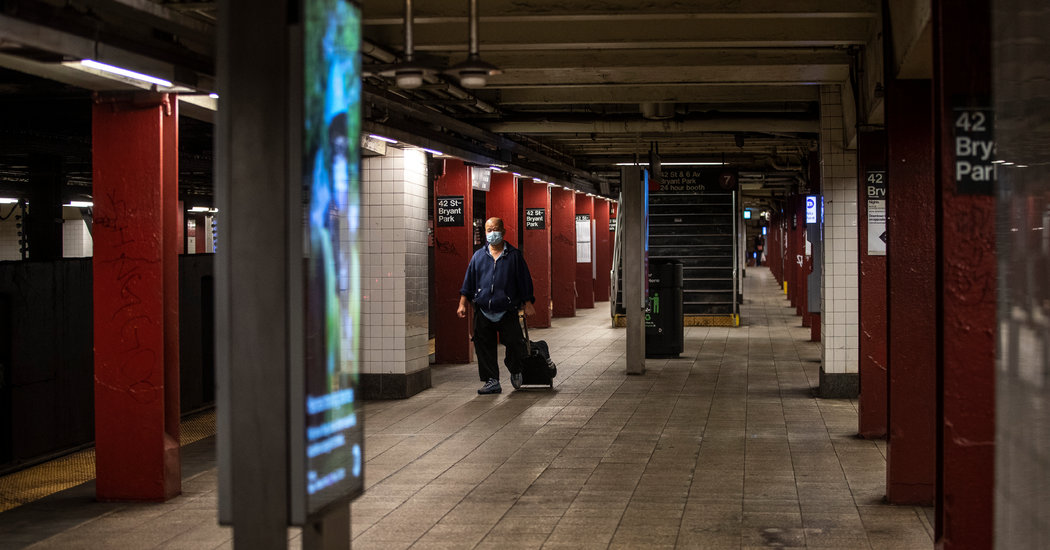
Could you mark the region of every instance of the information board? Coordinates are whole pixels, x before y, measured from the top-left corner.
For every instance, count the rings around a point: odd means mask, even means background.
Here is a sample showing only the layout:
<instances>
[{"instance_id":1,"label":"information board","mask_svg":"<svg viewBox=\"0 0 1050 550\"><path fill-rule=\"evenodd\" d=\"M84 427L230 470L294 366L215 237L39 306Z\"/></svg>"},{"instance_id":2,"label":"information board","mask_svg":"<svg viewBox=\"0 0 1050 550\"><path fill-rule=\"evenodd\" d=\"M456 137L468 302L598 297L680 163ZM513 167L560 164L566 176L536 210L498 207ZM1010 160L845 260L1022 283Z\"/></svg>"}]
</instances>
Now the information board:
<instances>
[{"instance_id":1,"label":"information board","mask_svg":"<svg viewBox=\"0 0 1050 550\"><path fill-rule=\"evenodd\" d=\"M436 212L438 227L462 227L464 224L464 196L438 196L436 200L437 211Z\"/></svg>"},{"instance_id":2,"label":"information board","mask_svg":"<svg viewBox=\"0 0 1050 550\"><path fill-rule=\"evenodd\" d=\"M865 183L867 206L867 254L873 256L886 255L886 246L887 242L886 223L887 187L886 172L882 170L867 170Z\"/></svg>"},{"instance_id":3,"label":"information board","mask_svg":"<svg viewBox=\"0 0 1050 550\"><path fill-rule=\"evenodd\" d=\"M526 230L540 230L545 229L545 222L546 208L527 208L525 215Z\"/></svg>"},{"instance_id":4,"label":"information board","mask_svg":"<svg viewBox=\"0 0 1050 550\"><path fill-rule=\"evenodd\" d=\"M307 0L303 5L303 91L302 164L306 210L304 325L303 396L294 396L295 418L301 418L304 425L292 425L292 438L297 441L293 463L300 465L292 472L293 502L301 499L303 509L292 510L293 522L316 517L328 507L359 495L363 489L363 430L356 391L360 373L361 323L360 245L361 217L360 137L361 123L361 12L357 6L344 0Z\"/></svg>"},{"instance_id":5,"label":"information board","mask_svg":"<svg viewBox=\"0 0 1050 550\"><path fill-rule=\"evenodd\" d=\"M591 262L591 226L589 214L576 215L576 230L577 252L577 263L587 263Z\"/></svg>"},{"instance_id":6,"label":"information board","mask_svg":"<svg viewBox=\"0 0 1050 550\"><path fill-rule=\"evenodd\" d=\"M969 194L992 195L994 191L994 184L997 180L997 170L999 162L996 158L996 147L993 135L993 112L991 108L955 107L953 127L954 133L953 151L954 155L954 171L957 194Z\"/></svg>"}]
</instances>

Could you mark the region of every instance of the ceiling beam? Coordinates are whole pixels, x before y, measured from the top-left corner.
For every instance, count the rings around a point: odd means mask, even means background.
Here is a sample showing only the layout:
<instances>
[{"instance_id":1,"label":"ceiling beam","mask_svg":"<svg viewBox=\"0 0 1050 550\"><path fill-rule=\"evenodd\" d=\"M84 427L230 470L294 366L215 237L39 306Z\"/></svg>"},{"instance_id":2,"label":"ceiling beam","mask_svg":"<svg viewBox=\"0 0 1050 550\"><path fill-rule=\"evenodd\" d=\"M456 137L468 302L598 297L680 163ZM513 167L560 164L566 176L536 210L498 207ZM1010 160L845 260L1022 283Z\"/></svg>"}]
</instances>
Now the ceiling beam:
<instances>
[{"instance_id":1,"label":"ceiling beam","mask_svg":"<svg viewBox=\"0 0 1050 550\"><path fill-rule=\"evenodd\" d=\"M671 86L667 85L599 86L565 88L561 87L502 88L499 103L506 106L516 105L585 104L635 104L644 102L693 103L753 103L815 101L819 100L819 85L781 85L771 86L688 84Z\"/></svg>"},{"instance_id":2,"label":"ceiling beam","mask_svg":"<svg viewBox=\"0 0 1050 550\"><path fill-rule=\"evenodd\" d=\"M867 40L873 21L869 19L846 19L829 24L827 20L815 19L792 20L789 25L778 19L748 20L690 20L679 18L635 22L614 21L594 24L583 24L558 20L540 24L496 23L483 26L480 33L481 52L565 50L611 50L661 48L755 48L788 47L794 48L863 45ZM414 28L415 51L461 53L467 50L466 36L458 26L444 25L421 25ZM367 39L398 49L403 47L403 31L396 26L366 28Z\"/></svg>"},{"instance_id":3,"label":"ceiling beam","mask_svg":"<svg viewBox=\"0 0 1050 550\"><path fill-rule=\"evenodd\" d=\"M819 133L819 120L794 120L782 118L721 118L701 120L651 120L637 119L612 121L608 120L573 121L504 121L480 125L493 132L523 134L558 134L565 133L588 134L627 134L651 132L674 134L685 132L756 132L779 133Z\"/></svg>"},{"instance_id":4,"label":"ceiling beam","mask_svg":"<svg viewBox=\"0 0 1050 550\"><path fill-rule=\"evenodd\" d=\"M653 68L639 67L617 68L595 67L583 67L572 69L510 69L499 75L491 76L487 86L493 88L520 86L551 86L581 84L611 84L632 85L646 83L674 84L681 83L725 83L730 84L759 83L834 84L845 82L849 76L849 65L762 65L756 64L735 67L687 66Z\"/></svg>"},{"instance_id":5,"label":"ceiling beam","mask_svg":"<svg viewBox=\"0 0 1050 550\"><path fill-rule=\"evenodd\" d=\"M498 21L525 21L554 18L573 20L643 19L654 14L673 14L700 19L732 19L761 18L773 16L788 18L815 18L877 18L879 11L879 0L794 0L790 2L778 0L693 0L686 2L679 0L648 0L642 4L635 0L605 0L601 2L590 0L531 0L525 3L518 0L487 0L479 5L481 22ZM429 0L414 7L414 19L416 23L466 23L467 5L461 0ZM403 21L403 8L401 3L388 0L363 0L366 25L401 25Z\"/></svg>"}]
</instances>

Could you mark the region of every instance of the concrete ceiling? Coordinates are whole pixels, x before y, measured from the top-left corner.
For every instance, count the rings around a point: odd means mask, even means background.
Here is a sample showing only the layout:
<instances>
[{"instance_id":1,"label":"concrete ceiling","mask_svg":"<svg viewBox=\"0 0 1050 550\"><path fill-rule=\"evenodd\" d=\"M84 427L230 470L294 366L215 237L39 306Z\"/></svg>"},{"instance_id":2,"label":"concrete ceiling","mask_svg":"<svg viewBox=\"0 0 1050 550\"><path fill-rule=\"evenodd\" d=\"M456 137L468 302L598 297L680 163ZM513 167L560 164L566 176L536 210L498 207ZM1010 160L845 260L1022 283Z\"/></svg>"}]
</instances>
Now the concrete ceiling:
<instances>
[{"instance_id":1,"label":"concrete ceiling","mask_svg":"<svg viewBox=\"0 0 1050 550\"><path fill-rule=\"evenodd\" d=\"M482 90L465 90L452 74L429 75L423 88L399 90L387 71L402 61L404 0L360 0L364 15L365 111L367 129L418 140L475 162L496 161L520 167L523 173L607 191L616 189L616 164L647 153L655 142L665 160L725 160L743 171L783 174L782 167L803 174L802 163L817 142L819 85L850 86L859 59L882 61L864 52L881 49L880 26L882 6L878 0L479 0L480 57L502 69ZM0 66L92 90L106 86L64 70L56 62L101 55L122 66L158 75L201 91L214 88L214 52L219 12L215 1L167 0L4 0L16 9L0 14ZM468 0L418 0L414 2L414 43L417 58L444 69L466 58L468 39ZM912 52L898 66L916 66L910 59L922 59L922 0L893 0L889 6L906 30L894 36L897 52ZM875 67L866 67L860 87L878 89ZM861 89L860 102L876 109L872 94Z\"/></svg>"},{"instance_id":2,"label":"concrete ceiling","mask_svg":"<svg viewBox=\"0 0 1050 550\"><path fill-rule=\"evenodd\" d=\"M460 113L456 116L491 131L513 137L526 136L571 157L574 165L588 171L609 174L613 164L646 154L654 141L665 158L728 159L747 170L769 168L772 163L800 165L819 133L817 100L819 85L849 84L852 58L877 32L881 9L877 0L479 0L480 57L503 70L475 95L497 112ZM468 39L467 0L430 0L414 3L414 50L436 65L448 66L466 58ZM404 2L396 0L363 0L365 39L391 52L403 51ZM642 104L666 104L647 108L663 110L661 121L645 117Z\"/></svg>"}]
</instances>

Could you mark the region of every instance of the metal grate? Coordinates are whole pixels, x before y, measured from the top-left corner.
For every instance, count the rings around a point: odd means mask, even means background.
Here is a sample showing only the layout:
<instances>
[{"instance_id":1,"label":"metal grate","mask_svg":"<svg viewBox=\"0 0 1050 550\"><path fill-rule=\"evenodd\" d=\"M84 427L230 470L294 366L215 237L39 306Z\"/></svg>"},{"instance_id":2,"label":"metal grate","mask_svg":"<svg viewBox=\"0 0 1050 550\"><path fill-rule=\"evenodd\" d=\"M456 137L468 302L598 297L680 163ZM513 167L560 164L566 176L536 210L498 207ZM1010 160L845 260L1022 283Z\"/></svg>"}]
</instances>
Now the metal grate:
<instances>
[{"instance_id":1,"label":"metal grate","mask_svg":"<svg viewBox=\"0 0 1050 550\"><path fill-rule=\"evenodd\" d=\"M94 447L69 454L11 474L0 478L0 513L89 481L95 478L95 452ZM211 436L215 434L215 413L213 409L195 414L183 419L180 428L180 444L185 446Z\"/></svg>"}]
</instances>

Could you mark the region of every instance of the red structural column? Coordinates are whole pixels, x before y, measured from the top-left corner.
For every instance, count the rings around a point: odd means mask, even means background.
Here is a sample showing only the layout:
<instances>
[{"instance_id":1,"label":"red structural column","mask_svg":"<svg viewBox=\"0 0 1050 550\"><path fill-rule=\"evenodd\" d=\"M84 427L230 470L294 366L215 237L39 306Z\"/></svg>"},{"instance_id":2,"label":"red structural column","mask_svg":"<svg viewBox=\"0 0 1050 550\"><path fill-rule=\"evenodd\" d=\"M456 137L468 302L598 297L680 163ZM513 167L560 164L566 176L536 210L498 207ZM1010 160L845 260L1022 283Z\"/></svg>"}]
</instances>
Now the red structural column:
<instances>
[{"instance_id":1,"label":"red structural column","mask_svg":"<svg viewBox=\"0 0 1050 550\"><path fill-rule=\"evenodd\" d=\"M521 184L523 191L524 209L526 213L526 220L523 236L523 253L533 279L536 316L529 319L529 327L551 327L551 231L551 207L550 190L547 184L534 182L530 180L523 180Z\"/></svg>"},{"instance_id":2,"label":"red structural column","mask_svg":"<svg viewBox=\"0 0 1050 550\"><path fill-rule=\"evenodd\" d=\"M966 143L975 149L979 140L992 151L991 89L991 2L987 0L933 0L935 118L938 138L938 259L941 342L937 373L941 390L938 423L939 440L936 542L943 549L989 549L993 547L995 430L995 363L997 272L995 187L990 181L984 190L964 189L965 174L956 168L957 161L992 167L994 158L965 153Z\"/></svg>"},{"instance_id":3,"label":"red structural column","mask_svg":"<svg viewBox=\"0 0 1050 550\"><path fill-rule=\"evenodd\" d=\"M886 189L886 181L879 182L880 174L884 180L887 162L886 155L886 133L882 130L858 132L858 249L859 263L859 361L860 393L858 401L858 433L864 438L881 438L887 435L887 330L886 255L869 255L868 241L880 235L869 235L868 213L868 196L878 196L878 189ZM881 216L885 218L885 196L882 197L883 212ZM869 194L869 184L874 190Z\"/></svg>"},{"instance_id":4,"label":"red structural column","mask_svg":"<svg viewBox=\"0 0 1050 550\"><path fill-rule=\"evenodd\" d=\"M93 300L94 306L96 494L100 500L164 500L180 494L178 348L177 112L174 97L161 94L101 97L93 107L92 145L94 212Z\"/></svg>"},{"instance_id":5,"label":"red structural column","mask_svg":"<svg viewBox=\"0 0 1050 550\"><path fill-rule=\"evenodd\" d=\"M461 320L456 313L462 284L466 269L473 254L473 216L472 185L470 168L461 161L447 158L444 162L444 173L436 179L434 195L436 203L434 211L436 215L434 233L436 319L434 319L435 335L435 362L440 363L468 364L472 359L471 332L471 316ZM439 219L450 209L449 220ZM463 212L455 212L459 208Z\"/></svg>"},{"instance_id":6,"label":"red structural column","mask_svg":"<svg viewBox=\"0 0 1050 550\"><path fill-rule=\"evenodd\" d=\"M929 80L892 80L887 84L886 115L889 153L887 202L888 216L887 228L889 401L887 475L887 498L891 503L931 505L934 501L936 432L936 301L937 289L935 273L936 235L935 231L932 93Z\"/></svg>"},{"instance_id":7,"label":"red structural column","mask_svg":"<svg viewBox=\"0 0 1050 550\"><path fill-rule=\"evenodd\" d=\"M798 211L799 195L792 195L788 200L787 210L786 214L788 218L786 239L787 243L785 263L785 280L787 284L787 295L791 307L796 307L799 287L798 280L799 273L797 259L799 253L797 235L804 220L799 220Z\"/></svg>"},{"instance_id":8,"label":"red structural column","mask_svg":"<svg viewBox=\"0 0 1050 550\"><path fill-rule=\"evenodd\" d=\"M569 317L576 315L576 267L575 200L573 191L560 188L551 188L552 213L551 228L551 288L552 312L554 317Z\"/></svg>"},{"instance_id":9,"label":"red structural column","mask_svg":"<svg viewBox=\"0 0 1050 550\"><path fill-rule=\"evenodd\" d=\"M486 198L486 216L491 217L498 217L503 220L505 231L504 240L515 247L519 247L518 236L518 219L519 215L518 198L518 185L517 178L511 173L494 171L491 175L490 188Z\"/></svg>"},{"instance_id":10,"label":"red structural column","mask_svg":"<svg viewBox=\"0 0 1050 550\"><path fill-rule=\"evenodd\" d=\"M610 276L612 257L612 251L610 244L612 237L612 233L609 229L610 209L611 203L604 199L594 199L594 212L596 241L594 245L596 266L596 274L594 282L594 296L595 302L609 301L610 287Z\"/></svg>"},{"instance_id":11,"label":"red structural column","mask_svg":"<svg viewBox=\"0 0 1050 550\"><path fill-rule=\"evenodd\" d=\"M766 238L766 251L767 255L766 264L779 285L782 285L782 278L781 274L782 262L782 245L780 240L782 228L782 214L778 211L771 212L769 227Z\"/></svg>"},{"instance_id":12,"label":"red structural column","mask_svg":"<svg viewBox=\"0 0 1050 550\"><path fill-rule=\"evenodd\" d=\"M584 262L576 261L576 283L577 295L576 302L577 308L593 308L595 301L594 297L595 257L595 243L593 242L594 202L593 198L584 194L576 194L575 200L577 231L584 227L579 223L586 217L586 225L585 234L576 234L577 243L586 241L590 243L588 257L589 261Z\"/></svg>"}]
</instances>

